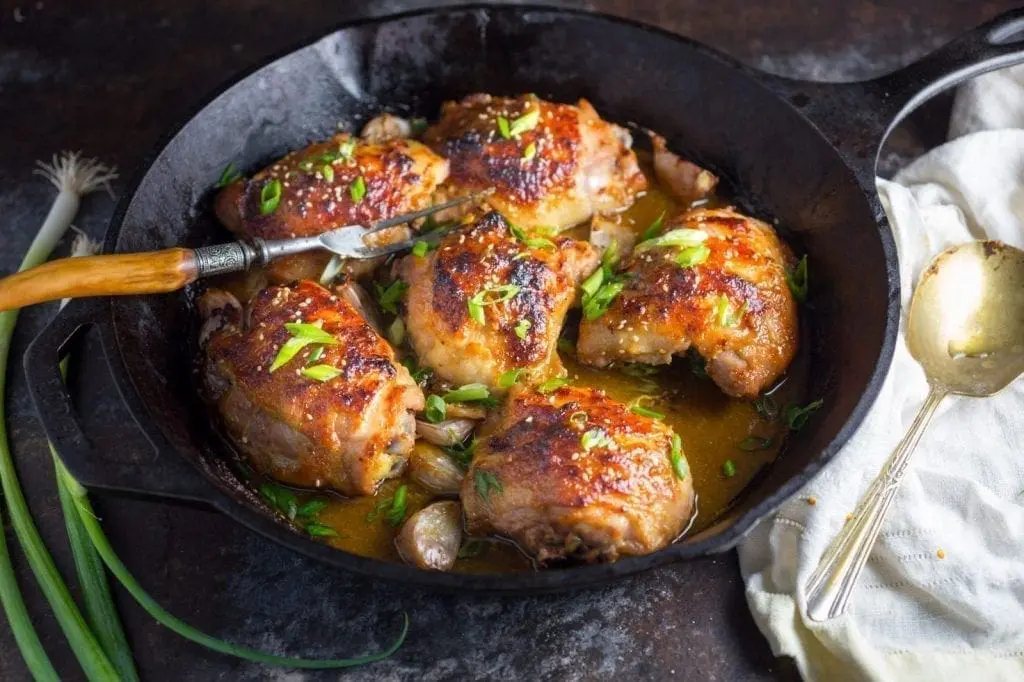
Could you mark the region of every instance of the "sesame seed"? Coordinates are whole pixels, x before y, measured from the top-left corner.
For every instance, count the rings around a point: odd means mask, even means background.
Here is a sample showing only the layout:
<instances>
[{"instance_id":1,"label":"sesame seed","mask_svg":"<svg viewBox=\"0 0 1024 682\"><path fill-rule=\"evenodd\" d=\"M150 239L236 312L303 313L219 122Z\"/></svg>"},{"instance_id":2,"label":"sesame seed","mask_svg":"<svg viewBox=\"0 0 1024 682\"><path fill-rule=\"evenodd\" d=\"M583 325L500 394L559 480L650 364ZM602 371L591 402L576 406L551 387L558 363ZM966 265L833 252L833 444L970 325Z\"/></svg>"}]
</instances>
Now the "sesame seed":
<instances>
[{"instance_id":1,"label":"sesame seed","mask_svg":"<svg viewBox=\"0 0 1024 682\"><path fill-rule=\"evenodd\" d=\"M946 554L944 550L942 548L938 548L937 553L936 552L938 559L942 560L946 558Z\"/></svg>"},{"instance_id":2,"label":"sesame seed","mask_svg":"<svg viewBox=\"0 0 1024 682\"><path fill-rule=\"evenodd\" d=\"M806 498L807 503L812 506L816 505L817 501L817 500L816 496L812 495Z\"/></svg>"}]
</instances>

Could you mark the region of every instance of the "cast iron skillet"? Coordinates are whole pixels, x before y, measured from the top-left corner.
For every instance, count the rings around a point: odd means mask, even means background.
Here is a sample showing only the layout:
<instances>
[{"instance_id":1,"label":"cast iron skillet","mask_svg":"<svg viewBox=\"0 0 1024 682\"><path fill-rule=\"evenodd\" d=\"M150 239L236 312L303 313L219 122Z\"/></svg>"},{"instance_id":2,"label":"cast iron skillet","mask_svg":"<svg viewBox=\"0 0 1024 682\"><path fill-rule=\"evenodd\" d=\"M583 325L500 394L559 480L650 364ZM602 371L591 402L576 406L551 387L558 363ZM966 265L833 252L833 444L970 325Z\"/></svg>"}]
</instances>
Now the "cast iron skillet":
<instances>
[{"instance_id":1,"label":"cast iron skillet","mask_svg":"<svg viewBox=\"0 0 1024 682\"><path fill-rule=\"evenodd\" d=\"M224 89L183 126L150 159L118 205L105 239L106 252L148 251L179 245L197 246L215 238L208 216L211 188L228 160L252 170L314 138L327 137L342 121L352 127L382 109L433 117L442 101L478 91L507 95L530 91L564 102L586 96L603 116L620 122L633 121L663 133L674 148L721 174L740 192L748 211L778 219L797 249L807 251L813 274L809 396L825 398L825 406L725 517L709 528L655 554L604 565L510 575L469 575L428 572L345 553L301 536L276 519L225 463L223 443L213 434L189 376L190 294L74 301L39 335L24 361L35 405L49 436L76 477L93 490L126 491L205 502L273 540L328 563L363 574L442 588L521 592L580 587L686 558L725 551L824 467L857 428L877 394L890 363L900 315L897 251L874 188L875 157L887 133L908 111L941 90L980 73L1023 61L1024 11L1016 11L976 29L906 69L873 81L841 85L796 82L754 71L702 45L655 28L606 16L548 8L474 6L422 11L348 24L317 42L275 59ZM106 359L125 404L152 445L150 452L102 453L93 449L78 423L56 367L71 338L87 325L98 329Z\"/></svg>"}]
</instances>

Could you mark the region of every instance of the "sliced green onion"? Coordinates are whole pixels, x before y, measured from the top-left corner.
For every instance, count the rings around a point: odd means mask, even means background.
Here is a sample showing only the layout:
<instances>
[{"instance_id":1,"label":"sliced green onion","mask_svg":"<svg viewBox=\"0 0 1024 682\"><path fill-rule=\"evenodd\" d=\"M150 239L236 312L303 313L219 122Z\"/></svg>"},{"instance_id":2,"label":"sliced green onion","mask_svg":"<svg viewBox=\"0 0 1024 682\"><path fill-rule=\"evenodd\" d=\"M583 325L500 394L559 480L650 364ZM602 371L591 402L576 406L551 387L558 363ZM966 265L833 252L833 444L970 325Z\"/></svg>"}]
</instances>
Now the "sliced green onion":
<instances>
[{"instance_id":1,"label":"sliced green onion","mask_svg":"<svg viewBox=\"0 0 1024 682\"><path fill-rule=\"evenodd\" d=\"M772 422L779 417L779 409L777 403L771 396L762 396L754 400L754 407L760 416Z\"/></svg>"},{"instance_id":2,"label":"sliced green onion","mask_svg":"<svg viewBox=\"0 0 1024 682\"><path fill-rule=\"evenodd\" d=\"M613 441L603 429L597 428L586 431L580 439L580 444L584 451L588 451L595 448L602 447L608 447L612 445Z\"/></svg>"},{"instance_id":3,"label":"sliced green onion","mask_svg":"<svg viewBox=\"0 0 1024 682\"><path fill-rule=\"evenodd\" d=\"M499 132L504 139L511 139L511 135L510 126L508 120L503 116L497 116L497 125Z\"/></svg>"},{"instance_id":4,"label":"sliced green onion","mask_svg":"<svg viewBox=\"0 0 1024 682\"><path fill-rule=\"evenodd\" d=\"M425 410L425 415L428 422L433 423L438 423L444 421L446 416L446 402L438 395L432 394L426 397Z\"/></svg>"},{"instance_id":5,"label":"sliced green onion","mask_svg":"<svg viewBox=\"0 0 1024 682\"><path fill-rule=\"evenodd\" d=\"M378 302L383 311L398 315L398 311L397 304L410 286L401 280L395 280L385 288L376 282L375 284Z\"/></svg>"},{"instance_id":6,"label":"sliced green onion","mask_svg":"<svg viewBox=\"0 0 1024 682\"><path fill-rule=\"evenodd\" d=\"M602 253L601 263L605 271L606 277L610 278L612 273L612 269L618 262L620 258L618 241L613 238Z\"/></svg>"},{"instance_id":7,"label":"sliced green onion","mask_svg":"<svg viewBox=\"0 0 1024 682\"><path fill-rule=\"evenodd\" d=\"M332 345L339 343L338 339L330 333L323 330L320 325L309 323L286 323L284 326L286 330L290 332L293 337L307 339L314 343Z\"/></svg>"},{"instance_id":8,"label":"sliced green onion","mask_svg":"<svg viewBox=\"0 0 1024 682\"><path fill-rule=\"evenodd\" d=\"M467 301L467 308L469 316L475 321L482 325L486 323L483 307L497 304L509 300L519 293L522 288L517 285L509 284L484 288Z\"/></svg>"},{"instance_id":9,"label":"sliced green onion","mask_svg":"<svg viewBox=\"0 0 1024 682\"><path fill-rule=\"evenodd\" d=\"M509 228L511 233L519 240L531 248L542 249L555 249L555 244L551 240L543 237L529 237L522 227L510 224Z\"/></svg>"},{"instance_id":10,"label":"sliced green onion","mask_svg":"<svg viewBox=\"0 0 1024 682\"><path fill-rule=\"evenodd\" d=\"M334 178L334 171L332 166L328 164L324 164L321 169L321 173L328 183L333 182Z\"/></svg>"},{"instance_id":11,"label":"sliced green onion","mask_svg":"<svg viewBox=\"0 0 1024 682\"><path fill-rule=\"evenodd\" d=\"M739 443L737 447L741 450L750 452L755 451L766 450L770 448L772 444L772 439L764 437L750 436Z\"/></svg>"},{"instance_id":12,"label":"sliced green onion","mask_svg":"<svg viewBox=\"0 0 1024 682\"><path fill-rule=\"evenodd\" d=\"M633 400L629 405L630 409L634 414L659 420L665 419L665 414L652 409L645 406L643 403L654 400L648 395L642 395Z\"/></svg>"},{"instance_id":13,"label":"sliced green onion","mask_svg":"<svg viewBox=\"0 0 1024 682\"><path fill-rule=\"evenodd\" d=\"M441 449L457 464L464 469L468 468L471 462L477 444L475 436L470 436L465 442L456 444L449 446L442 446Z\"/></svg>"},{"instance_id":14,"label":"sliced green onion","mask_svg":"<svg viewBox=\"0 0 1024 682\"><path fill-rule=\"evenodd\" d=\"M394 527L400 526L406 517L407 511L407 502L408 486L404 484L398 487L392 499L389 510L385 515L385 519L388 524Z\"/></svg>"},{"instance_id":15,"label":"sliced green onion","mask_svg":"<svg viewBox=\"0 0 1024 682\"><path fill-rule=\"evenodd\" d=\"M594 295L583 301L583 311L584 315L587 320L593 320L604 314L617 296L622 292L625 287L626 282L622 279L615 278L615 280L602 284Z\"/></svg>"},{"instance_id":16,"label":"sliced green onion","mask_svg":"<svg viewBox=\"0 0 1024 682\"><path fill-rule=\"evenodd\" d=\"M539 121L540 112L538 108L534 108L513 120L510 125L508 131L510 137L517 137L524 132L531 130L536 127Z\"/></svg>"},{"instance_id":17,"label":"sliced green onion","mask_svg":"<svg viewBox=\"0 0 1024 682\"><path fill-rule=\"evenodd\" d=\"M219 189L233 183L241 177L241 175L233 163L228 163L214 187Z\"/></svg>"},{"instance_id":18,"label":"sliced green onion","mask_svg":"<svg viewBox=\"0 0 1024 682\"><path fill-rule=\"evenodd\" d=\"M306 362L307 366L311 365L315 363L320 360L324 352L323 346L318 346L308 355Z\"/></svg>"},{"instance_id":19,"label":"sliced green onion","mask_svg":"<svg viewBox=\"0 0 1024 682\"><path fill-rule=\"evenodd\" d=\"M688 464L683 454L681 437L674 432L671 439L670 461L673 471L678 479L685 480L688 473Z\"/></svg>"},{"instance_id":20,"label":"sliced green onion","mask_svg":"<svg viewBox=\"0 0 1024 682\"><path fill-rule=\"evenodd\" d=\"M352 157L357 143L354 138L349 138L339 144L339 150L338 150L340 157L346 160L350 160Z\"/></svg>"},{"instance_id":21,"label":"sliced green onion","mask_svg":"<svg viewBox=\"0 0 1024 682\"><path fill-rule=\"evenodd\" d=\"M710 248L705 244L701 244L693 247L687 247L681 250L675 259L677 264L684 268L688 267L692 267L706 262L710 254Z\"/></svg>"},{"instance_id":22,"label":"sliced green onion","mask_svg":"<svg viewBox=\"0 0 1024 682\"><path fill-rule=\"evenodd\" d=\"M367 190L366 183L362 175L360 175L351 183L349 188L351 199L358 204L363 200Z\"/></svg>"},{"instance_id":23,"label":"sliced green onion","mask_svg":"<svg viewBox=\"0 0 1024 682\"><path fill-rule=\"evenodd\" d=\"M532 159L536 154L536 146L535 142L530 142L523 151L522 158L528 161Z\"/></svg>"},{"instance_id":24,"label":"sliced green onion","mask_svg":"<svg viewBox=\"0 0 1024 682\"><path fill-rule=\"evenodd\" d=\"M412 253L418 257L425 257L430 249L430 245L426 241L422 240L417 240L414 244L412 249Z\"/></svg>"},{"instance_id":25,"label":"sliced green onion","mask_svg":"<svg viewBox=\"0 0 1024 682\"><path fill-rule=\"evenodd\" d=\"M341 370L333 366L325 364L321 364L303 368L301 372L303 376L323 383L327 382L342 374Z\"/></svg>"},{"instance_id":26,"label":"sliced green onion","mask_svg":"<svg viewBox=\"0 0 1024 682\"><path fill-rule=\"evenodd\" d=\"M736 473L736 467L733 461L730 459L725 461L722 465L722 471L723 475L727 478L734 476Z\"/></svg>"},{"instance_id":27,"label":"sliced green onion","mask_svg":"<svg viewBox=\"0 0 1024 682\"><path fill-rule=\"evenodd\" d=\"M313 537L340 537L336 530L332 527L317 521L306 523L303 527L307 534Z\"/></svg>"},{"instance_id":28,"label":"sliced green onion","mask_svg":"<svg viewBox=\"0 0 1024 682\"><path fill-rule=\"evenodd\" d=\"M279 204L281 196L281 185L280 181L276 179L272 180L264 184L261 190L260 197L260 211L261 215L268 215L274 212L277 208Z\"/></svg>"},{"instance_id":29,"label":"sliced green onion","mask_svg":"<svg viewBox=\"0 0 1024 682\"><path fill-rule=\"evenodd\" d=\"M314 343L313 339L302 337L292 337L285 342L281 347L268 370L271 374L289 362L307 345Z\"/></svg>"},{"instance_id":30,"label":"sliced green onion","mask_svg":"<svg viewBox=\"0 0 1024 682\"><path fill-rule=\"evenodd\" d=\"M723 327L732 328L738 325L742 320L748 305L745 300L737 311L730 300L726 295L722 294L716 299L714 310L717 323Z\"/></svg>"},{"instance_id":31,"label":"sliced green onion","mask_svg":"<svg viewBox=\"0 0 1024 682\"><path fill-rule=\"evenodd\" d=\"M428 378L432 375L432 371L428 368L418 366L414 358L408 357L401 362L408 370L414 382L419 385L423 385Z\"/></svg>"},{"instance_id":32,"label":"sliced green onion","mask_svg":"<svg viewBox=\"0 0 1024 682\"><path fill-rule=\"evenodd\" d=\"M808 264L807 255L804 255L800 260L797 266L791 271L786 271L786 280L794 298L799 302L803 302L806 300L809 288L808 269Z\"/></svg>"},{"instance_id":33,"label":"sliced green onion","mask_svg":"<svg viewBox=\"0 0 1024 682\"><path fill-rule=\"evenodd\" d=\"M482 306L476 303L472 299L467 302L467 308L470 318L479 324L482 325L486 324L485 314Z\"/></svg>"},{"instance_id":34,"label":"sliced green onion","mask_svg":"<svg viewBox=\"0 0 1024 682\"><path fill-rule=\"evenodd\" d=\"M663 210L657 217L643 232L641 238L641 243L651 240L657 236L662 227L663 221L666 215L666 211Z\"/></svg>"},{"instance_id":35,"label":"sliced green onion","mask_svg":"<svg viewBox=\"0 0 1024 682\"><path fill-rule=\"evenodd\" d=\"M328 501L321 499L312 499L297 507L296 512L296 516L302 518L314 518L328 506Z\"/></svg>"},{"instance_id":36,"label":"sliced green onion","mask_svg":"<svg viewBox=\"0 0 1024 682\"><path fill-rule=\"evenodd\" d=\"M604 269L599 267L580 284L581 288L585 296L594 296L603 283L604 277Z\"/></svg>"},{"instance_id":37,"label":"sliced green onion","mask_svg":"<svg viewBox=\"0 0 1024 682\"><path fill-rule=\"evenodd\" d=\"M708 237L707 233L701 230L697 230L684 228L678 228L665 233L661 235L641 242L635 246L634 251L640 251L652 248L663 247L689 247L696 246L704 242Z\"/></svg>"},{"instance_id":38,"label":"sliced green onion","mask_svg":"<svg viewBox=\"0 0 1024 682\"><path fill-rule=\"evenodd\" d=\"M783 419L790 430L799 431L807 422L812 414L818 410L823 406L823 400L819 399L803 407L792 405L787 407L783 414Z\"/></svg>"},{"instance_id":39,"label":"sliced green onion","mask_svg":"<svg viewBox=\"0 0 1024 682\"><path fill-rule=\"evenodd\" d=\"M470 383L462 386L447 393L443 396L443 400L447 403L460 403L480 401L484 401L491 397L488 389L484 384L478 383Z\"/></svg>"},{"instance_id":40,"label":"sliced green onion","mask_svg":"<svg viewBox=\"0 0 1024 682\"><path fill-rule=\"evenodd\" d=\"M506 371L499 376L499 380L498 382L500 387L506 389L510 388L518 382L520 377L524 370L521 368Z\"/></svg>"},{"instance_id":41,"label":"sliced green onion","mask_svg":"<svg viewBox=\"0 0 1024 682\"><path fill-rule=\"evenodd\" d=\"M299 163L299 168L304 171L309 172L313 170L314 164L312 160L307 160Z\"/></svg>"},{"instance_id":42,"label":"sliced green onion","mask_svg":"<svg viewBox=\"0 0 1024 682\"><path fill-rule=\"evenodd\" d=\"M474 486L478 496L486 502L490 504L490 495L492 491L499 493L503 492L503 486L495 474L478 468L474 473Z\"/></svg>"},{"instance_id":43,"label":"sliced green onion","mask_svg":"<svg viewBox=\"0 0 1024 682\"><path fill-rule=\"evenodd\" d=\"M521 319L516 325L514 329L515 336L521 340L526 340L528 333L532 326L531 320L525 319Z\"/></svg>"},{"instance_id":44,"label":"sliced green onion","mask_svg":"<svg viewBox=\"0 0 1024 682\"><path fill-rule=\"evenodd\" d=\"M553 378L543 382L537 386L537 391L543 394L547 394L553 392L558 389L569 384L571 382L566 378Z\"/></svg>"}]
</instances>

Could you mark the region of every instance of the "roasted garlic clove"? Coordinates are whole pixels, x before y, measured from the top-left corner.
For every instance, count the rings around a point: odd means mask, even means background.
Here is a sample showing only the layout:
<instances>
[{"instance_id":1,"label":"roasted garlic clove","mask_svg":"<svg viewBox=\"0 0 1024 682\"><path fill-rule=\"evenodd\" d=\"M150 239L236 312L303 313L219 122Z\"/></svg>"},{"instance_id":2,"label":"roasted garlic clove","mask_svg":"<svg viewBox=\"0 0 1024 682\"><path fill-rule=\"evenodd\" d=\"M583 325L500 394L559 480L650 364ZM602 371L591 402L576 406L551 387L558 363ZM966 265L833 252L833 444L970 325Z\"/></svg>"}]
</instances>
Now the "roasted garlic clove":
<instances>
[{"instance_id":1,"label":"roasted garlic clove","mask_svg":"<svg viewBox=\"0 0 1024 682\"><path fill-rule=\"evenodd\" d=\"M402 558L407 562L421 569L446 571L451 569L457 557L462 539L462 516L460 503L455 501L443 501L434 503L419 511L406 521L396 539L396 546Z\"/></svg>"}]
</instances>

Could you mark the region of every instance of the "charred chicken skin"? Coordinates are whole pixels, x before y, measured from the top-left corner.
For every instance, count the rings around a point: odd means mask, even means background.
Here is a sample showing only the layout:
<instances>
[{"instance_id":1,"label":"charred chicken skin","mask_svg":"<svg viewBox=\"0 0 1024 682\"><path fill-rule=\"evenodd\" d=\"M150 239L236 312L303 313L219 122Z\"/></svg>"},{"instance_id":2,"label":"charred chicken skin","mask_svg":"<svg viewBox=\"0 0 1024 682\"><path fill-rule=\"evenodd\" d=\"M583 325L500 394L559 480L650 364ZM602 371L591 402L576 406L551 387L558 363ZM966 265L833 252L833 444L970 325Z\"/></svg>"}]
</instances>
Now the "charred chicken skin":
<instances>
[{"instance_id":1,"label":"charred chicken skin","mask_svg":"<svg viewBox=\"0 0 1024 682\"><path fill-rule=\"evenodd\" d=\"M542 563L565 558L587 561L613 560L624 555L643 555L663 548L681 534L691 519L695 503L691 476L681 450L673 457L673 431L661 421L638 415L594 389L564 386L546 395L529 389L515 389L502 409L485 428L490 434L480 441L460 493L470 534L496 534L516 541L522 549Z\"/></svg>"},{"instance_id":2,"label":"charred chicken skin","mask_svg":"<svg viewBox=\"0 0 1024 682\"><path fill-rule=\"evenodd\" d=\"M729 396L751 398L770 385L787 369L796 352L798 333L797 308L786 281L786 270L793 265L793 255L768 224L729 209L689 211L667 222L662 237L637 246L631 256L622 263L618 275L624 286L602 315L582 321L577 348L580 361L600 367L620 362L669 363L673 355L693 347L705 360L708 374Z\"/></svg>"},{"instance_id":3,"label":"charred chicken skin","mask_svg":"<svg viewBox=\"0 0 1024 682\"><path fill-rule=\"evenodd\" d=\"M531 238L512 226L498 213L492 212L442 237L437 248L423 256L409 255L399 263L398 276L409 286L404 299L405 327L420 363L433 369L439 377L456 384L482 383L494 390L502 390L498 380L505 371L522 370L521 382L557 374L561 368L555 349L564 318L574 299L576 284L597 265L597 252L590 244L565 237Z\"/></svg>"},{"instance_id":4,"label":"charred chicken skin","mask_svg":"<svg viewBox=\"0 0 1024 682\"><path fill-rule=\"evenodd\" d=\"M628 131L603 120L585 99L574 105L551 103L528 94L513 99L475 93L457 102L444 103L440 121L425 132L424 141L450 161L449 190L455 194L494 188L487 202L514 223L529 229L542 226L566 227L583 222L596 212L613 212L630 206L637 192L646 188L646 179L639 168Z\"/></svg>"},{"instance_id":5,"label":"charred chicken skin","mask_svg":"<svg viewBox=\"0 0 1024 682\"><path fill-rule=\"evenodd\" d=\"M216 198L215 211L220 221L231 231L241 236L281 239L316 235L328 230L351 224L365 225L430 206L435 189L447 176L449 163L415 140L392 138L373 143L340 133L329 140L289 154L249 179L240 179L225 187ZM325 252L283 258L271 264L269 274L272 281L285 282L300 279L317 279L331 256ZM394 242L407 235L396 230Z\"/></svg>"},{"instance_id":6,"label":"charred chicken skin","mask_svg":"<svg viewBox=\"0 0 1024 682\"><path fill-rule=\"evenodd\" d=\"M396 361L393 350L349 303L316 284L306 281L284 286L271 286L257 294L246 312L230 293L210 289L199 301L205 321L200 337L205 355L203 378L207 395L216 404L231 439L257 470L278 480L295 485L333 488L347 495L372 495L381 481L401 472L415 439L414 412L423 408L424 396L405 368ZM300 346L293 356L288 351L295 346Z\"/></svg>"}]
</instances>

